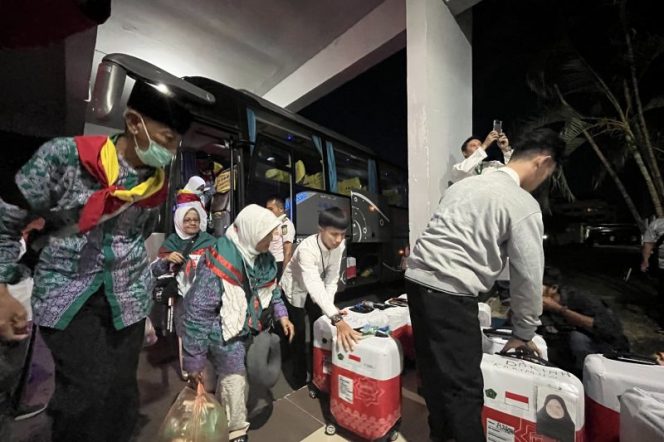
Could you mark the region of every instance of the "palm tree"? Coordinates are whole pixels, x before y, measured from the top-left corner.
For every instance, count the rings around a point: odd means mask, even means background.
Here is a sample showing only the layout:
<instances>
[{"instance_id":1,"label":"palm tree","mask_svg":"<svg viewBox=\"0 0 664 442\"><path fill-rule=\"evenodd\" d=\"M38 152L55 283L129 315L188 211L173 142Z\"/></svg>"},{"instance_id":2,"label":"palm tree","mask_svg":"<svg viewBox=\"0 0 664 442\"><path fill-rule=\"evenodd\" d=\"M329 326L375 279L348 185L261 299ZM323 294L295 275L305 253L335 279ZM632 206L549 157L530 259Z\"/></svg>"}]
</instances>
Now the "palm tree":
<instances>
[{"instance_id":1,"label":"palm tree","mask_svg":"<svg viewBox=\"0 0 664 442\"><path fill-rule=\"evenodd\" d=\"M607 176L612 179L634 219L640 227L644 227L643 215L639 211L621 178L622 169L630 161L635 164L643 178L645 187L657 217L664 217L664 184L661 171L661 155L663 151L653 141L661 138L650 126L648 115L654 110L664 108L664 96L653 97L644 104L641 83L648 73L649 68L664 54L664 38L660 35L641 35L629 26L626 1L615 3L617 17L621 25L622 39L611 53L615 54L615 59L606 64L612 68L603 74L567 41L556 50L549 53L544 65L532 72L528 77L529 87L543 100L542 111L538 117L530 121L529 126L555 126L562 129L561 134L566 141L568 155L580 148L591 147L604 168L599 181Z\"/></svg>"}]
</instances>

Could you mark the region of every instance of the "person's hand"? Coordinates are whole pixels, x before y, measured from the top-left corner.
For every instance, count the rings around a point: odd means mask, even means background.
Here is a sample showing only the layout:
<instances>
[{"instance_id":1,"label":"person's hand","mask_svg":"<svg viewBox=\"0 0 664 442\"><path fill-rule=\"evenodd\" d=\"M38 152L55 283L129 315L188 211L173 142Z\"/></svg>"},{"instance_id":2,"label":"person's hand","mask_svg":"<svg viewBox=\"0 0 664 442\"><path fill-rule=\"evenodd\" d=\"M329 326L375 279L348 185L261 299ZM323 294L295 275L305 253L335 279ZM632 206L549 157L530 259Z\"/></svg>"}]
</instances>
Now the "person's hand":
<instances>
[{"instance_id":1,"label":"person's hand","mask_svg":"<svg viewBox=\"0 0 664 442\"><path fill-rule=\"evenodd\" d=\"M26 339L29 335L27 331L27 312L23 305L10 294L7 288L6 284L0 284L0 340L15 341Z\"/></svg>"},{"instance_id":2,"label":"person's hand","mask_svg":"<svg viewBox=\"0 0 664 442\"><path fill-rule=\"evenodd\" d=\"M640 268L641 272L647 272L647 271L649 267L649 262L647 260L642 262Z\"/></svg>"},{"instance_id":3,"label":"person's hand","mask_svg":"<svg viewBox=\"0 0 664 442\"><path fill-rule=\"evenodd\" d=\"M510 150L509 140L507 136L503 133L501 133L497 141L497 143L500 148L503 152L506 152Z\"/></svg>"},{"instance_id":4,"label":"person's hand","mask_svg":"<svg viewBox=\"0 0 664 442\"><path fill-rule=\"evenodd\" d=\"M532 340L527 342L517 338L513 337L507 341L501 352L506 352L510 350L516 349L524 346L533 351L534 351L537 356L541 357L541 352L537 346L537 345L532 342Z\"/></svg>"},{"instance_id":5,"label":"person's hand","mask_svg":"<svg viewBox=\"0 0 664 442\"><path fill-rule=\"evenodd\" d=\"M169 262L176 264L181 264L185 261L184 257L181 253L177 252L173 252L168 255L167 254L166 260Z\"/></svg>"},{"instance_id":6,"label":"person's hand","mask_svg":"<svg viewBox=\"0 0 664 442\"><path fill-rule=\"evenodd\" d=\"M662 366L664 366L664 352L657 352L655 356L656 356L657 363Z\"/></svg>"},{"instance_id":7,"label":"person's hand","mask_svg":"<svg viewBox=\"0 0 664 442\"><path fill-rule=\"evenodd\" d=\"M542 298L543 302L543 309L546 311L558 312L562 307L561 305L552 298L550 297L544 297Z\"/></svg>"},{"instance_id":8,"label":"person's hand","mask_svg":"<svg viewBox=\"0 0 664 442\"><path fill-rule=\"evenodd\" d=\"M280 323L284 334L288 338L289 344L293 340L295 332L294 326L292 322L290 321L288 317L284 317L280 319Z\"/></svg>"},{"instance_id":9,"label":"person's hand","mask_svg":"<svg viewBox=\"0 0 664 442\"><path fill-rule=\"evenodd\" d=\"M187 374L187 382L195 389L196 387L199 383L204 385L203 376L202 372L191 372Z\"/></svg>"},{"instance_id":10,"label":"person's hand","mask_svg":"<svg viewBox=\"0 0 664 442\"><path fill-rule=\"evenodd\" d=\"M486 149L495 141L499 138L499 133L496 131L491 131L487 136L481 147L484 149Z\"/></svg>"},{"instance_id":11,"label":"person's hand","mask_svg":"<svg viewBox=\"0 0 664 442\"><path fill-rule=\"evenodd\" d=\"M350 325L343 320L341 320L336 324L337 332L337 339L342 345L345 351L348 352L353 350L354 344L358 342L361 337L361 334L350 327Z\"/></svg>"}]
</instances>

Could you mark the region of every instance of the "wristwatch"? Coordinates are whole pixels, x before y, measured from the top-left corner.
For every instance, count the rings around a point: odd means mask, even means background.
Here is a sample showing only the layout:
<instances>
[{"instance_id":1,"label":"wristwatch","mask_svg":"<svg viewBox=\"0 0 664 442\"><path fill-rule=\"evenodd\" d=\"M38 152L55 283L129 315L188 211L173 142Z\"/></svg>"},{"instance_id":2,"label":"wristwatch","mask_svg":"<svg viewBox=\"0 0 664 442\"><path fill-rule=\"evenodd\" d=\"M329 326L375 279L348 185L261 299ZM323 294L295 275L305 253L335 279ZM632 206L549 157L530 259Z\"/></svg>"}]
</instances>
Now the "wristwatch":
<instances>
[{"instance_id":1,"label":"wristwatch","mask_svg":"<svg viewBox=\"0 0 664 442\"><path fill-rule=\"evenodd\" d=\"M337 313L330 318L332 325L336 326L337 323L343 320L343 318L341 314Z\"/></svg>"}]
</instances>

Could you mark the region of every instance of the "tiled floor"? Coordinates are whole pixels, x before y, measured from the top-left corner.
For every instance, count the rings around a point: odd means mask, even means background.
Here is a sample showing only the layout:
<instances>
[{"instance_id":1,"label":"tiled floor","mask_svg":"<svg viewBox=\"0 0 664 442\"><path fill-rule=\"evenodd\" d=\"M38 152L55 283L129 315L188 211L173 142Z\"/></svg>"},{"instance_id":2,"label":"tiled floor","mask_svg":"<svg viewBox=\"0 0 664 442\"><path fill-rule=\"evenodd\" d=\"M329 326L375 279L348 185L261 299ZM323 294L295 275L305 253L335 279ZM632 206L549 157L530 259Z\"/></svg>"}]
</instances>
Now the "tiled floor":
<instances>
[{"instance_id":1,"label":"tiled floor","mask_svg":"<svg viewBox=\"0 0 664 442\"><path fill-rule=\"evenodd\" d=\"M306 387L293 392L283 375L271 392L276 399L270 416L254 420L250 435L251 442L269 441L290 442L306 441L310 442L321 441L333 442L342 440L357 441L361 440L339 429L335 436L328 436L324 434L326 405L320 399L310 399ZM144 350L141 354L138 377L141 400L141 405L139 422L140 430L133 442L150 442L154 440L161 424L176 396L185 385L178 375L173 343L164 340L155 346ZM403 378L402 421L399 440L412 442L427 441L426 409L422 399L416 395L416 384L414 370L407 370ZM49 418L43 413L35 417L14 424L12 442L49 442ZM43 358L44 348L40 348L42 356L38 362L37 374L41 376L49 371L49 357ZM38 396L48 396L52 390L52 378L47 377L45 383L39 386ZM39 401L40 397L32 397L32 401Z\"/></svg>"}]
</instances>

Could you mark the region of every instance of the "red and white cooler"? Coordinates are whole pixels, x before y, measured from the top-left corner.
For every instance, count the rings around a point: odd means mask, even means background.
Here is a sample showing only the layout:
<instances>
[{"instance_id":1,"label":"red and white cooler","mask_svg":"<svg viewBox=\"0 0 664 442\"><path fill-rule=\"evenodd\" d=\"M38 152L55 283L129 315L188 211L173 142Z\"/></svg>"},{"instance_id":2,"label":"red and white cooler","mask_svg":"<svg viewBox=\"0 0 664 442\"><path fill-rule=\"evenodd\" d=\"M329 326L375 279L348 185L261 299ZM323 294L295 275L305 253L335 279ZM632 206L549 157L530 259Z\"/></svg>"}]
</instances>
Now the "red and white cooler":
<instances>
[{"instance_id":1,"label":"red and white cooler","mask_svg":"<svg viewBox=\"0 0 664 442\"><path fill-rule=\"evenodd\" d=\"M385 437L395 438L401 416L401 381L402 361L399 345L396 340L390 337L380 337L373 336L363 339L357 344L352 352L334 351L332 359L332 374L330 388L330 410L336 424L367 440L373 440Z\"/></svg>"},{"instance_id":2,"label":"red and white cooler","mask_svg":"<svg viewBox=\"0 0 664 442\"><path fill-rule=\"evenodd\" d=\"M322 316L314 322L313 331L313 349L312 382L313 386L321 393L329 393L331 367L331 351L333 338L336 337L336 328L326 316ZM377 310L368 314L358 313L348 310L347 315L344 316L344 320L353 328L359 328L369 323L373 320L385 322L385 317ZM316 392L313 392L311 397L315 397Z\"/></svg>"},{"instance_id":3,"label":"red and white cooler","mask_svg":"<svg viewBox=\"0 0 664 442\"><path fill-rule=\"evenodd\" d=\"M620 415L621 411L619 397L629 389L633 387L638 387L650 391L664 393L664 367L657 365L646 360L641 361L638 357L623 356L618 360L612 359L600 354L594 354L586 357L584 363L583 376L586 398L587 433L589 442L616 442L620 440Z\"/></svg>"},{"instance_id":4,"label":"red and white cooler","mask_svg":"<svg viewBox=\"0 0 664 442\"><path fill-rule=\"evenodd\" d=\"M481 328L490 328L492 324L492 314L491 307L488 303L478 302L478 318Z\"/></svg>"},{"instance_id":5,"label":"red and white cooler","mask_svg":"<svg viewBox=\"0 0 664 442\"><path fill-rule=\"evenodd\" d=\"M664 441L664 393L659 393L647 391L639 388L632 388L624 393L620 398L620 440L626 442L630 441L649 442L659 442Z\"/></svg>"},{"instance_id":6,"label":"red and white cooler","mask_svg":"<svg viewBox=\"0 0 664 442\"><path fill-rule=\"evenodd\" d=\"M410 360L415 360L415 346L413 330L408 307L393 304L388 301L387 304L395 305L384 310L384 312L388 318L388 323L390 327L392 337L400 342L403 351L404 357ZM407 295L405 294L397 298L407 300Z\"/></svg>"},{"instance_id":7,"label":"red and white cooler","mask_svg":"<svg viewBox=\"0 0 664 442\"><path fill-rule=\"evenodd\" d=\"M502 351L505 345L512 334L512 330L503 328L483 328L482 341L483 352L489 354L494 354ZM537 346L541 353L541 356L544 360L548 360L548 351L546 342L541 335L535 335L532 342Z\"/></svg>"},{"instance_id":8,"label":"red and white cooler","mask_svg":"<svg viewBox=\"0 0 664 442\"><path fill-rule=\"evenodd\" d=\"M482 416L487 441L533 442L551 442L584 441L584 390L581 381L570 373L561 369L511 357L484 353L481 365L484 382L484 406Z\"/></svg>"}]
</instances>

